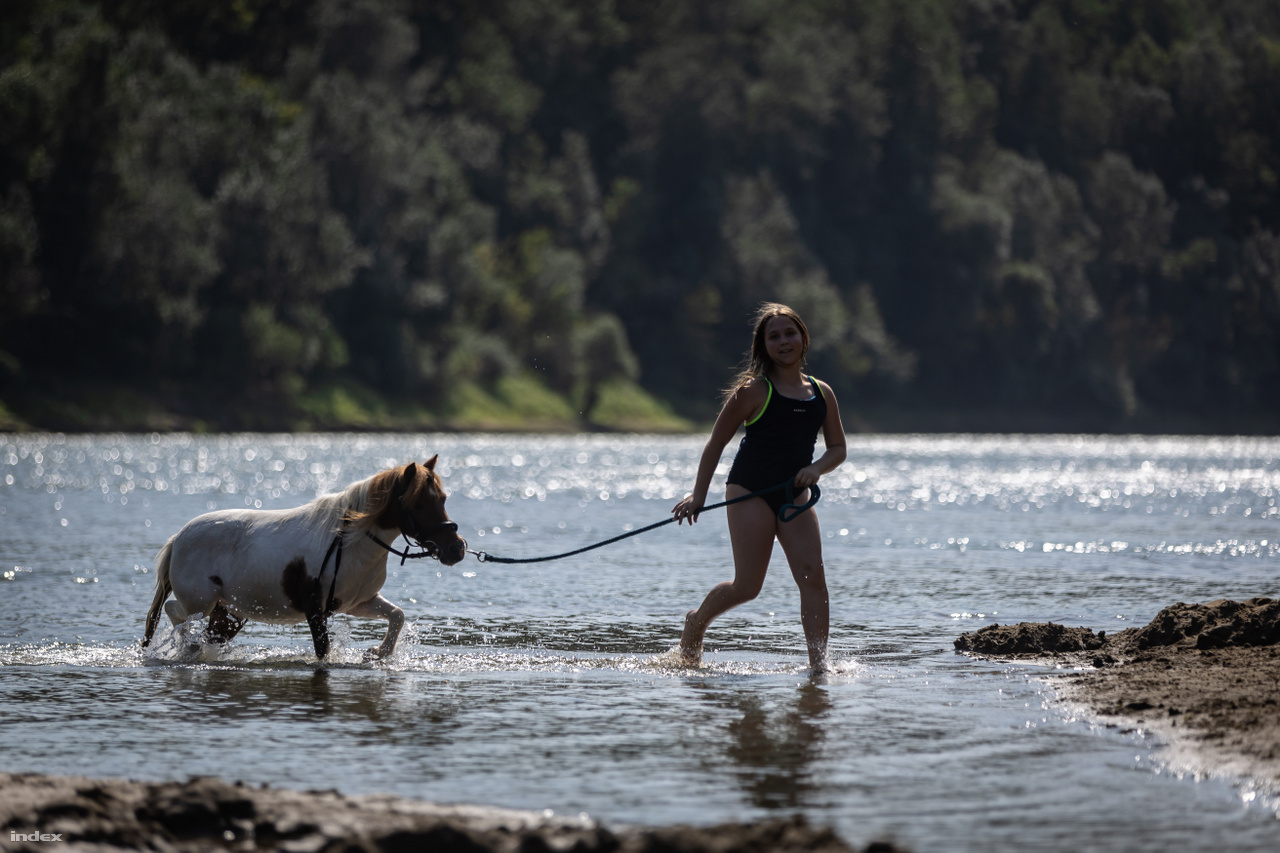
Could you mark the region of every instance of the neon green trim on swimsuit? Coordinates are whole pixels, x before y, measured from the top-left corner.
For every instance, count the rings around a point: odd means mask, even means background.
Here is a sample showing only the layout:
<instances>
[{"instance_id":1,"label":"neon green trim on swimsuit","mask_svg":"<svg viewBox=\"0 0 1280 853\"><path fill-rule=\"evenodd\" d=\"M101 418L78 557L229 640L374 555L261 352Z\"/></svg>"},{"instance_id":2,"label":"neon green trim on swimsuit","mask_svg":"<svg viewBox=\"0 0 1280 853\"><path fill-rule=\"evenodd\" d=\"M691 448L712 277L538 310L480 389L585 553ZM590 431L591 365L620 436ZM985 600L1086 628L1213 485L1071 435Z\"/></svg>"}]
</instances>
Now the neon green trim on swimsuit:
<instances>
[{"instance_id":1,"label":"neon green trim on swimsuit","mask_svg":"<svg viewBox=\"0 0 1280 853\"><path fill-rule=\"evenodd\" d=\"M745 422L744 426L748 426L754 423L760 419L766 411L772 396L773 387L771 382L765 377L760 378L764 378L768 387L768 391L765 404L757 415L750 420ZM811 375L806 375L813 385L815 390L815 396L825 398L818 381Z\"/></svg>"},{"instance_id":2,"label":"neon green trim on swimsuit","mask_svg":"<svg viewBox=\"0 0 1280 853\"><path fill-rule=\"evenodd\" d=\"M768 387L768 391L765 404L757 415L745 423L744 426L748 426L756 422L763 415L767 408L772 396L772 383L765 377L761 377L764 378Z\"/></svg>"}]
</instances>

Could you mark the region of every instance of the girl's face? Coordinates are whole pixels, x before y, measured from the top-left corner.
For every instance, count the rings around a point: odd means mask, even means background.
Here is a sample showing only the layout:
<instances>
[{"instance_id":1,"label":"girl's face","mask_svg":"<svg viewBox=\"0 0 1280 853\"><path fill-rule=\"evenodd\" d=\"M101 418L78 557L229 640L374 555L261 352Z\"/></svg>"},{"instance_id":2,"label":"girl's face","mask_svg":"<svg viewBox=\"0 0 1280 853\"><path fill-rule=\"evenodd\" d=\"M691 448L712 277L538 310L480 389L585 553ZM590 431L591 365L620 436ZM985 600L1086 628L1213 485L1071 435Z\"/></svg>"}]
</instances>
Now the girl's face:
<instances>
[{"instance_id":1,"label":"girl's face","mask_svg":"<svg viewBox=\"0 0 1280 853\"><path fill-rule=\"evenodd\" d=\"M803 362L806 348L803 334L791 318L779 315L771 318L766 322L764 333L764 343L769 359L777 366L789 366Z\"/></svg>"}]
</instances>

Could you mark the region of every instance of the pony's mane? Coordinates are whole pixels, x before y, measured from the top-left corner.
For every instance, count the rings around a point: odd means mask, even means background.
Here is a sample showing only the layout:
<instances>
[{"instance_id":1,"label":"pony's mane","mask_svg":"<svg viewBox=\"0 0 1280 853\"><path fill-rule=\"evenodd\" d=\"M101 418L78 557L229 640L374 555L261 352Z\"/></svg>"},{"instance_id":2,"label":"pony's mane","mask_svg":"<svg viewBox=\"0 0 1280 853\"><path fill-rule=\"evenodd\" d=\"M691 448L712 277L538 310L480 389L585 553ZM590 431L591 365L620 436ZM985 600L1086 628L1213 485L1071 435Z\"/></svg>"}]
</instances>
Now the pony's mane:
<instances>
[{"instance_id":1,"label":"pony's mane","mask_svg":"<svg viewBox=\"0 0 1280 853\"><path fill-rule=\"evenodd\" d=\"M408 505L416 506L421 500L440 496L443 491L442 482L434 470L421 463L411 463L406 465L381 472L348 488L344 496L348 497L346 520L353 530L365 531L374 526L396 497L403 497ZM414 476L401 493L395 490L412 466L414 470Z\"/></svg>"},{"instance_id":2,"label":"pony's mane","mask_svg":"<svg viewBox=\"0 0 1280 853\"><path fill-rule=\"evenodd\" d=\"M349 505L351 492L360 484L356 484L343 492L321 495L299 509L303 516L306 526L315 531L316 535L330 536L338 533L342 525L344 508Z\"/></svg>"},{"instance_id":3,"label":"pony's mane","mask_svg":"<svg viewBox=\"0 0 1280 853\"><path fill-rule=\"evenodd\" d=\"M360 534L374 527L396 497L404 497L408 506L417 506L421 500L443 496L443 484L435 470L421 463L410 463L399 467L386 470L354 483L342 491L317 497L303 508L308 525L326 537L337 534L345 528L348 535ZM415 469L412 479L402 491L396 491L411 466Z\"/></svg>"}]
</instances>

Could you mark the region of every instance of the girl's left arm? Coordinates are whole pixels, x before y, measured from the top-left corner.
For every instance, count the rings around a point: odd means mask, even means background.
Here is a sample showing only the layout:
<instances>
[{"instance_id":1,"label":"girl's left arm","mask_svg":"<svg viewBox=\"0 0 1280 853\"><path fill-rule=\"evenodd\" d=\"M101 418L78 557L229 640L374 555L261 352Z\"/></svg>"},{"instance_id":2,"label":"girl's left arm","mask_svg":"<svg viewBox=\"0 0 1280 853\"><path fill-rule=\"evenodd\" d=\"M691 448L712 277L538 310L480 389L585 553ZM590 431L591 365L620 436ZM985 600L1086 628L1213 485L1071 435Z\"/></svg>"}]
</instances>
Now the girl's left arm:
<instances>
[{"instance_id":1,"label":"girl's left arm","mask_svg":"<svg viewBox=\"0 0 1280 853\"><path fill-rule=\"evenodd\" d=\"M835 469L846 459L847 453L845 434L835 394L827 383L818 380L827 403L827 414L822 426L823 437L826 448L824 453L810 465L802 469L795 478L794 483L797 488L805 488L819 481L821 476Z\"/></svg>"}]
</instances>

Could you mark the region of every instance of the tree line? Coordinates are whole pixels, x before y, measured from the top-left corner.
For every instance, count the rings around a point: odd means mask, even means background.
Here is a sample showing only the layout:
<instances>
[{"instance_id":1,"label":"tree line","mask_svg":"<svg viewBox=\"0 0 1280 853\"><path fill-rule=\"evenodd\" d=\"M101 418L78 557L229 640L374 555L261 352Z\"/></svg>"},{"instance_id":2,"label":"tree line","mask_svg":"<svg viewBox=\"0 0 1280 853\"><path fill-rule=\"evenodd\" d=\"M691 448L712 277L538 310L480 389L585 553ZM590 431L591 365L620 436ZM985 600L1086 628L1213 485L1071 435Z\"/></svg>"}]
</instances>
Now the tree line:
<instances>
[{"instance_id":1,"label":"tree line","mask_svg":"<svg viewBox=\"0 0 1280 853\"><path fill-rule=\"evenodd\" d=\"M8 0L0 10L0 401L29 422L53 421L65 388L120 387L225 429L287 426L334 389L445 411L471 392L500 397L513 381L558 397L589 423L603 389L620 382L694 419L708 418L749 337L745 319L760 300L788 302L808 320L814 339L809 366L839 390L856 423L905 428L1270 429L1280 397L1280 2L1257 0L330 0Z\"/></svg>"}]
</instances>

